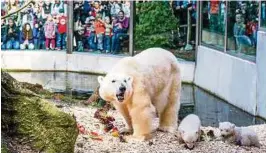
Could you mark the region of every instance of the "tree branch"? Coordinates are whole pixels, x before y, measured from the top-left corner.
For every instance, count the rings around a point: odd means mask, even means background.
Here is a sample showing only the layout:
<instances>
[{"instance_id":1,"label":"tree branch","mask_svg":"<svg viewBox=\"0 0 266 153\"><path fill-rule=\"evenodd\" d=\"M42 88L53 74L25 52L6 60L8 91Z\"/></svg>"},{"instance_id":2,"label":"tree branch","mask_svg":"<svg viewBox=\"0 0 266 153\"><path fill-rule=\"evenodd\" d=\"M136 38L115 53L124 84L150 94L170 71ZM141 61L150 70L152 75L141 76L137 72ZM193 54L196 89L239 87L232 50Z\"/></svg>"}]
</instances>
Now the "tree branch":
<instances>
[{"instance_id":1,"label":"tree branch","mask_svg":"<svg viewBox=\"0 0 266 153\"><path fill-rule=\"evenodd\" d=\"M34 4L35 2L32 0L29 1L23 6L17 10L2 17L1 16L1 20L7 18L12 15L17 13L24 9L29 5L32 3Z\"/></svg>"}]
</instances>

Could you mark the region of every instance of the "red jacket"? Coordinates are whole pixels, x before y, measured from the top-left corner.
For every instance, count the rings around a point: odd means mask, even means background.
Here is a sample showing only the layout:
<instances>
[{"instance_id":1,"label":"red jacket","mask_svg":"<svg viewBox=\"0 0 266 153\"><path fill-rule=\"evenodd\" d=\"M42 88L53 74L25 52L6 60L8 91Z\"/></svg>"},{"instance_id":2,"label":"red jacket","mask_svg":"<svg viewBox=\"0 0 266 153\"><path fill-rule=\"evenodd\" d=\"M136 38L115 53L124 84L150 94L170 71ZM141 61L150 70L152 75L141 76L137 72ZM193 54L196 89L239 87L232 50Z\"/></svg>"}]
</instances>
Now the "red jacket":
<instances>
[{"instance_id":1,"label":"red jacket","mask_svg":"<svg viewBox=\"0 0 266 153\"><path fill-rule=\"evenodd\" d=\"M100 22L101 21L96 21L95 24L95 30L96 34L100 34L103 33L101 34L105 33L105 28L104 23Z\"/></svg>"},{"instance_id":2,"label":"red jacket","mask_svg":"<svg viewBox=\"0 0 266 153\"><path fill-rule=\"evenodd\" d=\"M219 12L219 1L217 0L211 0L210 3L210 14L218 14Z\"/></svg>"},{"instance_id":3,"label":"red jacket","mask_svg":"<svg viewBox=\"0 0 266 153\"><path fill-rule=\"evenodd\" d=\"M58 29L58 33L59 33L61 34L66 33L67 29L67 23L66 22L67 18L64 16L63 16L59 18Z\"/></svg>"}]
</instances>

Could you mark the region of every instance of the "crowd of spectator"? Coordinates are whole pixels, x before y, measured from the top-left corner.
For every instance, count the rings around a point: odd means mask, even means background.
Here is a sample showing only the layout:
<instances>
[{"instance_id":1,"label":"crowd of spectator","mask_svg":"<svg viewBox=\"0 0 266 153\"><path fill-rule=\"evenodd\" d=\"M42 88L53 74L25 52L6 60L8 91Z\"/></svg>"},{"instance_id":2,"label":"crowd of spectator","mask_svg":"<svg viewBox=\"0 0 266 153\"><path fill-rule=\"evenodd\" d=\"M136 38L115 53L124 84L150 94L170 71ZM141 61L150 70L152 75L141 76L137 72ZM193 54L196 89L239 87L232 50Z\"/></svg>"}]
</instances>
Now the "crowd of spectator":
<instances>
[{"instance_id":1,"label":"crowd of spectator","mask_svg":"<svg viewBox=\"0 0 266 153\"><path fill-rule=\"evenodd\" d=\"M108 53L117 54L121 51L121 45L122 41L129 38L128 31L129 27L130 7L130 1L89 1L85 0L83 1L74 1L74 46L76 51L96 51L104 53Z\"/></svg>"}]
</instances>

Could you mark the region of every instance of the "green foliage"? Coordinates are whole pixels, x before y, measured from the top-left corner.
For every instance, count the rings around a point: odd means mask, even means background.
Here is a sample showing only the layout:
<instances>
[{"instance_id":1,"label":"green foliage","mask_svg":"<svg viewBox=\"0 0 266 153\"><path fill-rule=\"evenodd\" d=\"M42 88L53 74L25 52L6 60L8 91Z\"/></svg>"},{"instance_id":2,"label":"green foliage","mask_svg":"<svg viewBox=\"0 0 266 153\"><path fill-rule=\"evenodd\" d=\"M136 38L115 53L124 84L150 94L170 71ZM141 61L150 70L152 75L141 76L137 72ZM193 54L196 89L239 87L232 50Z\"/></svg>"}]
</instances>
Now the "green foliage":
<instances>
[{"instance_id":1,"label":"green foliage","mask_svg":"<svg viewBox=\"0 0 266 153\"><path fill-rule=\"evenodd\" d=\"M176 29L178 21L177 20L173 14L170 6L169 2L157 1L153 1L155 2L137 3L136 6L136 15L137 21L135 29L135 35L134 41L135 39L136 50L144 49L152 47L162 47L167 48L171 47L172 42L171 37L171 31Z\"/></svg>"},{"instance_id":2,"label":"green foliage","mask_svg":"<svg viewBox=\"0 0 266 153\"><path fill-rule=\"evenodd\" d=\"M6 144L2 143L1 144L1 153L9 153L8 149L7 148Z\"/></svg>"}]
</instances>

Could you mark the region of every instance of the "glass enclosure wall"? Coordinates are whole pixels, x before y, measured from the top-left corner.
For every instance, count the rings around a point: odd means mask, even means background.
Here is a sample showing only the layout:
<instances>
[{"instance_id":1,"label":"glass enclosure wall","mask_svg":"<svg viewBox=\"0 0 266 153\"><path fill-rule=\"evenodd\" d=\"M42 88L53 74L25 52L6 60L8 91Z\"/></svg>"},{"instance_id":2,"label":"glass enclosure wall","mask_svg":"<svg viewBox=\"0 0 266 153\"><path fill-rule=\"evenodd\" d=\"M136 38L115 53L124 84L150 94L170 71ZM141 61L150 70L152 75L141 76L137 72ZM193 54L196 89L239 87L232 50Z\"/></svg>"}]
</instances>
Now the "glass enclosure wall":
<instances>
[{"instance_id":1,"label":"glass enclosure wall","mask_svg":"<svg viewBox=\"0 0 266 153\"><path fill-rule=\"evenodd\" d=\"M195 1L136 1L136 10L134 35L135 55L145 49L152 47L161 47L169 50L174 53L177 57L182 58L188 60L195 60L195 56L196 32L196 24L197 12L196 14L197 2Z\"/></svg>"},{"instance_id":2,"label":"glass enclosure wall","mask_svg":"<svg viewBox=\"0 0 266 153\"><path fill-rule=\"evenodd\" d=\"M128 0L110 1L105 1L77 0L73 1L73 10L70 15L73 13L73 19L68 19L67 10L69 1L61 0L53 0L43 1L35 0L31 1L23 0L1 0L1 50L65 50L67 42L67 24L69 20L74 26L73 31L70 36L73 34L73 45L74 51L81 52L87 52L111 54L125 54L129 55L130 40L134 31L134 47L134 55L150 47L161 47L169 50L174 53L177 57L189 60L195 60L195 50L197 41L197 34L199 33L200 39L199 43L228 53L232 55L253 61L255 60L257 40L257 32L259 28L266 29L266 1L227 1L221 0L199 1L134 1L134 4ZM134 8L134 16L130 16L132 8ZM197 22L198 15L197 10L200 12L199 22ZM197 31L197 25L200 29Z\"/></svg>"},{"instance_id":3,"label":"glass enclosure wall","mask_svg":"<svg viewBox=\"0 0 266 153\"><path fill-rule=\"evenodd\" d=\"M239 57L253 61L255 61L256 50L257 40L257 36L259 16L259 1L226 1L212 0L210 1L203 1L201 9L202 14L201 19L201 44L213 47L217 49Z\"/></svg>"},{"instance_id":4,"label":"glass enclosure wall","mask_svg":"<svg viewBox=\"0 0 266 153\"><path fill-rule=\"evenodd\" d=\"M261 4L261 17L260 24L261 22L261 27L266 28L266 1L262 1Z\"/></svg>"},{"instance_id":5,"label":"glass enclosure wall","mask_svg":"<svg viewBox=\"0 0 266 153\"><path fill-rule=\"evenodd\" d=\"M129 41L130 5L130 0L122 1L96 1L86 0L82 1L80 0L76 0L73 7L74 11L74 51L83 52L109 53L116 54L120 54L122 53L129 54Z\"/></svg>"},{"instance_id":6,"label":"glass enclosure wall","mask_svg":"<svg viewBox=\"0 0 266 153\"><path fill-rule=\"evenodd\" d=\"M223 50L225 44L224 40L225 32L225 5L226 5L225 1L217 1L211 0L213 1L203 1L202 4L202 35L201 40L202 38L202 43L205 44L210 45L216 48L222 49Z\"/></svg>"},{"instance_id":7,"label":"glass enclosure wall","mask_svg":"<svg viewBox=\"0 0 266 153\"><path fill-rule=\"evenodd\" d=\"M9 50L13 49L18 50L40 50L44 49L49 50L62 50L66 49L67 13L67 1L58 0L50 1L43 1L37 0L33 1L21 0L1 0L1 49L4 50L8 49Z\"/></svg>"},{"instance_id":8,"label":"glass enclosure wall","mask_svg":"<svg viewBox=\"0 0 266 153\"><path fill-rule=\"evenodd\" d=\"M257 35L258 27L259 2L255 1L251 2L245 1L230 1L232 2L228 2L228 13L227 20L228 18L227 31L227 52L233 54L237 54L241 56L246 55L256 56Z\"/></svg>"}]
</instances>

